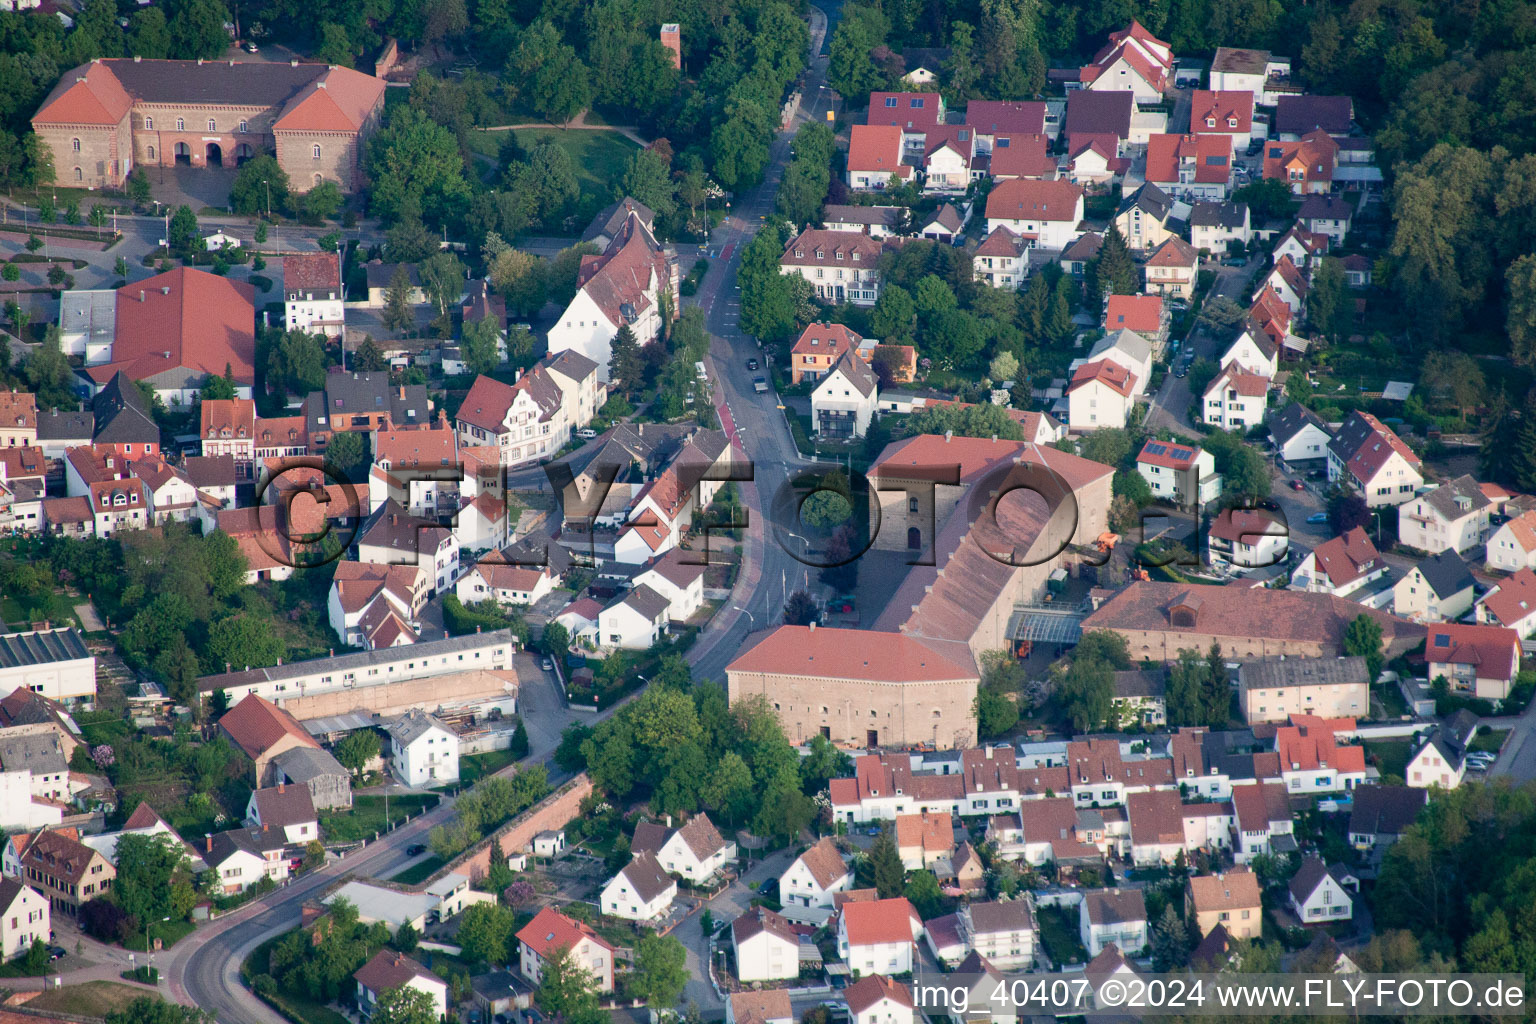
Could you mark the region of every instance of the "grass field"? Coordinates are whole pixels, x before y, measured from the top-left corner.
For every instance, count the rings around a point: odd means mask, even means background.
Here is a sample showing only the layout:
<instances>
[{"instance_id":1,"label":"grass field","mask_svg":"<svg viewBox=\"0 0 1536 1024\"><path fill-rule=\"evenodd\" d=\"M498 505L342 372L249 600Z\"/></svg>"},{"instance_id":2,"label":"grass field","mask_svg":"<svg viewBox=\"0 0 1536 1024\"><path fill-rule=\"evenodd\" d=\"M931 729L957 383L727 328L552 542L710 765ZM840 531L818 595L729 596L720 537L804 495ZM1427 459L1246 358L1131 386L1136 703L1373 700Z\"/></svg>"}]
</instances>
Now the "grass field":
<instances>
[{"instance_id":1,"label":"grass field","mask_svg":"<svg viewBox=\"0 0 1536 1024\"><path fill-rule=\"evenodd\" d=\"M1391 775L1404 778L1408 761L1412 754L1412 745L1409 739L1374 740L1365 744L1367 755L1374 755L1380 758L1379 771L1383 778Z\"/></svg>"},{"instance_id":2,"label":"grass field","mask_svg":"<svg viewBox=\"0 0 1536 1024\"><path fill-rule=\"evenodd\" d=\"M446 863L442 857L434 854L422 861L405 869L391 877L390 881L407 885L413 885L424 881L437 871Z\"/></svg>"},{"instance_id":3,"label":"grass field","mask_svg":"<svg viewBox=\"0 0 1536 1024\"><path fill-rule=\"evenodd\" d=\"M1468 750L1474 752L1481 752L1496 753L1501 749L1502 745L1508 734L1504 731L1489 730L1478 734L1469 745Z\"/></svg>"},{"instance_id":4,"label":"grass field","mask_svg":"<svg viewBox=\"0 0 1536 1024\"><path fill-rule=\"evenodd\" d=\"M92 981L77 985L68 985L46 990L26 1004L31 1008L82 1016L104 1017L110 1013L124 1008L135 999L154 995L148 989L110 981Z\"/></svg>"},{"instance_id":5,"label":"grass field","mask_svg":"<svg viewBox=\"0 0 1536 1024\"><path fill-rule=\"evenodd\" d=\"M481 778L492 774L514 763L516 758L511 750L493 750L478 754L468 755L461 758L459 768L459 786L468 787Z\"/></svg>"},{"instance_id":6,"label":"grass field","mask_svg":"<svg viewBox=\"0 0 1536 1024\"><path fill-rule=\"evenodd\" d=\"M1065 964L1087 962L1088 958L1079 938L1077 914L1063 907L1042 907L1038 912L1041 939L1047 953L1058 967Z\"/></svg>"},{"instance_id":7,"label":"grass field","mask_svg":"<svg viewBox=\"0 0 1536 1024\"><path fill-rule=\"evenodd\" d=\"M409 795L393 795L388 798L388 822L385 818L385 796L359 796L354 798L353 806L321 815L319 823L325 838L330 841L352 841L372 838L375 833L383 831L388 823L403 821L407 816L414 817L423 810L435 805L438 798L434 795L413 794Z\"/></svg>"}]
</instances>

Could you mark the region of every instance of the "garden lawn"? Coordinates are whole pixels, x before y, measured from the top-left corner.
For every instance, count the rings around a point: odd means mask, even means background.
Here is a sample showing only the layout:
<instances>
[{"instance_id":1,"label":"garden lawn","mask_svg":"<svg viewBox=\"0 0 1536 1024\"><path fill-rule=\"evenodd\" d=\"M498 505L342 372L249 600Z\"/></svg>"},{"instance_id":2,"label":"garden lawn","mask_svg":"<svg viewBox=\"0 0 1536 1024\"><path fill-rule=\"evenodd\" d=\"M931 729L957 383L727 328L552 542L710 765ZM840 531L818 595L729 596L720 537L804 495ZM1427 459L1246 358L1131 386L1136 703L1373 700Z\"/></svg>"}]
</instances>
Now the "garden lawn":
<instances>
[{"instance_id":1,"label":"garden lawn","mask_svg":"<svg viewBox=\"0 0 1536 1024\"><path fill-rule=\"evenodd\" d=\"M424 881L430 877L447 862L441 857L433 854L420 862L404 869L391 877L390 881L406 885L413 885Z\"/></svg>"},{"instance_id":2,"label":"garden lawn","mask_svg":"<svg viewBox=\"0 0 1536 1024\"><path fill-rule=\"evenodd\" d=\"M460 759L459 772L459 786L466 788L481 778L493 774L518 760L510 749L503 749L465 756Z\"/></svg>"},{"instance_id":3,"label":"garden lawn","mask_svg":"<svg viewBox=\"0 0 1536 1024\"><path fill-rule=\"evenodd\" d=\"M149 937L161 939L162 947L167 949L196 930L192 921L180 920L181 921L157 922L150 925ZM144 931L139 930L129 936L122 944L125 949L143 951L147 949Z\"/></svg>"},{"instance_id":4,"label":"garden lawn","mask_svg":"<svg viewBox=\"0 0 1536 1024\"><path fill-rule=\"evenodd\" d=\"M145 988L109 981L92 981L84 983L48 989L28 1002L28 1008L46 1010L56 1013L86 1017L104 1017L115 1011L122 1010L135 999L152 994Z\"/></svg>"},{"instance_id":5,"label":"garden lawn","mask_svg":"<svg viewBox=\"0 0 1536 1024\"><path fill-rule=\"evenodd\" d=\"M579 228L584 228L596 212L611 202L614 190L624 175L628 161L639 148L618 132L582 130L565 130L550 128L518 129L515 136L524 151L529 151L541 141L550 140L566 151L571 158L581 192L577 221ZM493 138L494 145L499 147L501 141Z\"/></svg>"},{"instance_id":6,"label":"garden lawn","mask_svg":"<svg viewBox=\"0 0 1536 1024\"><path fill-rule=\"evenodd\" d=\"M352 808L339 808L320 815L319 824L325 839L332 842L371 839L375 833L384 831L389 823L402 821L407 817L413 817L436 804L438 798L434 795L410 794L388 796L389 818L385 818L385 797L381 795L355 796Z\"/></svg>"},{"instance_id":7,"label":"garden lawn","mask_svg":"<svg viewBox=\"0 0 1536 1024\"><path fill-rule=\"evenodd\" d=\"M1061 907L1045 907L1038 910L1038 917L1041 938L1047 954L1058 967L1072 963L1087 963L1088 957L1079 937L1077 917Z\"/></svg>"},{"instance_id":8,"label":"garden lawn","mask_svg":"<svg viewBox=\"0 0 1536 1024\"><path fill-rule=\"evenodd\" d=\"M1391 740L1376 740L1365 743L1366 753L1380 758L1379 771L1384 780L1386 776L1393 775L1404 779L1407 765L1412 753L1411 741L1407 739L1393 739Z\"/></svg>"},{"instance_id":9,"label":"garden lawn","mask_svg":"<svg viewBox=\"0 0 1536 1024\"><path fill-rule=\"evenodd\" d=\"M1507 735L1504 731L1491 730L1487 732L1481 732L1473 739L1468 748L1469 752L1479 752L1496 753L1500 750Z\"/></svg>"}]
</instances>

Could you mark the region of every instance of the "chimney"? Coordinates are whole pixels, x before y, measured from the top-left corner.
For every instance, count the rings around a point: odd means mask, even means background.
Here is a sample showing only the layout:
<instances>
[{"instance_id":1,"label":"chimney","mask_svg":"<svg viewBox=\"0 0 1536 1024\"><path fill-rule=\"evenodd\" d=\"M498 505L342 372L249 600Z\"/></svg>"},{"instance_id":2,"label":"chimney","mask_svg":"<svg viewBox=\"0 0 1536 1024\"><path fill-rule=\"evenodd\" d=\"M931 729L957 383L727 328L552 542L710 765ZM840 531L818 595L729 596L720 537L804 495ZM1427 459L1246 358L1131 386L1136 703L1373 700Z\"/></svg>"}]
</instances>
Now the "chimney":
<instances>
[{"instance_id":1,"label":"chimney","mask_svg":"<svg viewBox=\"0 0 1536 1024\"><path fill-rule=\"evenodd\" d=\"M944 439L946 444L952 440L953 432L952 430L946 430L944 435Z\"/></svg>"},{"instance_id":2,"label":"chimney","mask_svg":"<svg viewBox=\"0 0 1536 1024\"><path fill-rule=\"evenodd\" d=\"M278 790L279 794L284 793L285 789L285 784L283 781L279 781Z\"/></svg>"},{"instance_id":3,"label":"chimney","mask_svg":"<svg viewBox=\"0 0 1536 1024\"><path fill-rule=\"evenodd\" d=\"M269 830L269 824L266 822L262 822L262 831L265 835Z\"/></svg>"},{"instance_id":4,"label":"chimney","mask_svg":"<svg viewBox=\"0 0 1536 1024\"><path fill-rule=\"evenodd\" d=\"M402 383L399 387L399 399L404 400L406 396L405 393L405 387Z\"/></svg>"},{"instance_id":5,"label":"chimney","mask_svg":"<svg viewBox=\"0 0 1536 1024\"><path fill-rule=\"evenodd\" d=\"M809 623L809 630L813 633L816 627L816 623L817 622L813 621Z\"/></svg>"},{"instance_id":6,"label":"chimney","mask_svg":"<svg viewBox=\"0 0 1536 1024\"><path fill-rule=\"evenodd\" d=\"M443 639L449 639L450 635L447 629L444 629L443 634Z\"/></svg>"},{"instance_id":7,"label":"chimney","mask_svg":"<svg viewBox=\"0 0 1536 1024\"><path fill-rule=\"evenodd\" d=\"M212 840L211 833L205 835L205 852L210 853L212 852Z\"/></svg>"},{"instance_id":8,"label":"chimney","mask_svg":"<svg viewBox=\"0 0 1536 1024\"><path fill-rule=\"evenodd\" d=\"M161 287L162 295L168 296L171 288L167 285Z\"/></svg>"},{"instance_id":9,"label":"chimney","mask_svg":"<svg viewBox=\"0 0 1536 1024\"><path fill-rule=\"evenodd\" d=\"M142 288L139 292L139 300L142 304L145 300L145 292Z\"/></svg>"},{"instance_id":10,"label":"chimney","mask_svg":"<svg viewBox=\"0 0 1536 1024\"><path fill-rule=\"evenodd\" d=\"M197 62L198 66L202 66L204 63L204 59L200 58L198 58Z\"/></svg>"},{"instance_id":11,"label":"chimney","mask_svg":"<svg viewBox=\"0 0 1536 1024\"><path fill-rule=\"evenodd\" d=\"M133 59L135 63L141 62L141 56L135 55Z\"/></svg>"},{"instance_id":12,"label":"chimney","mask_svg":"<svg viewBox=\"0 0 1536 1024\"><path fill-rule=\"evenodd\" d=\"M672 816L669 814L665 814L665 823L666 827L671 828L672 826Z\"/></svg>"},{"instance_id":13,"label":"chimney","mask_svg":"<svg viewBox=\"0 0 1536 1024\"><path fill-rule=\"evenodd\" d=\"M279 657L276 663L278 667L282 666L283 662L281 657Z\"/></svg>"},{"instance_id":14,"label":"chimney","mask_svg":"<svg viewBox=\"0 0 1536 1024\"><path fill-rule=\"evenodd\" d=\"M299 62L296 58L290 61L290 66L295 68L299 66Z\"/></svg>"},{"instance_id":15,"label":"chimney","mask_svg":"<svg viewBox=\"0 0 1536 1024\"><path fill-rule=\"evenodd\" d=\"M330 657L334 657L334 649L329 649L328 652L328 656Z\"/></svg>"},{"instance_id":16,"label":"chimney","mask_svg":"<svg viewBox=\"0 0 1536 1024\"><path fill-rule=\"evenodd\" d=\"M226 661L226 673L231 672L232 670L232 664Z\"/></svg>"}]
</instances>

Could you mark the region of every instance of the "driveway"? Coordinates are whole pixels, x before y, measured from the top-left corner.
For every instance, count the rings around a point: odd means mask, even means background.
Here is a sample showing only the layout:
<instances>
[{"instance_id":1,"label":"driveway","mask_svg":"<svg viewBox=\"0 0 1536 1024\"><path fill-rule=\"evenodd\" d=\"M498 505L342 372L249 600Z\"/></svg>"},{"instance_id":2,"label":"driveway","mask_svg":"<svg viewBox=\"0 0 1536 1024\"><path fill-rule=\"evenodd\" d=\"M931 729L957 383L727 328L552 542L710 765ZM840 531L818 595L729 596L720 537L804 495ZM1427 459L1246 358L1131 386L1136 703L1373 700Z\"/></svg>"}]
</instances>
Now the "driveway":
<instances>
[{"instance_id":1,"label":"driveway","mask_svg":"<svg viewBox=\"0 0 1536 1024\"><path fill-rule=\"evenodd\" d=\"M1148 408L1144 422L1149 429L1188 432L1203 432L1204 428L1191 422L1189 412L1194 398L1187 377L1180 377L1170 370ZM1219 296L1241 303L1247 298L1243 293L1248 277L1254 266L1251 262L1240 268L1225 267L1216 261L1208 261L1202 269L1214 270L1217 275L1206 300ZM1192 350L1195 359L1218 360L1222 347L1216 338L1197 327L1189 334L1179 355Z\"/></svg>"}]
</instances>

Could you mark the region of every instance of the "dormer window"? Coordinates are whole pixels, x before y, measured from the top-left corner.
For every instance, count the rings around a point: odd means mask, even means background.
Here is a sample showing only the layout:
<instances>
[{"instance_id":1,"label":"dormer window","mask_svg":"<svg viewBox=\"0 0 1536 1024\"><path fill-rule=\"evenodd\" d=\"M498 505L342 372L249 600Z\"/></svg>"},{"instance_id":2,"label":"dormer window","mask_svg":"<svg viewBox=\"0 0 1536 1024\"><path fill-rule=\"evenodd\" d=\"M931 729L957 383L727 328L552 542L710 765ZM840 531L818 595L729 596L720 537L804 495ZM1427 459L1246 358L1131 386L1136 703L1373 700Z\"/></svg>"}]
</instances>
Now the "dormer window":
<instances>
[{"instance_id":1,"label":"dormer window","mask_svg":"<svg viewBox=\"0 0 1536 1024\"><path fill-rule=\"evenodd\" d=\"M795 258L804 258L804 251L799 249L795 250Z\"/></svg>"},{"instance_id":2,"label":"dormer window","mask_svg":"<svg viewBox=\"0 0 1536 1024\"><path fill-rule=\"evenodd\" d=\"M1214 128L1216 123L1214 116L1208 116L1206 119L1206 124L1208 128Z\"/></svg>"},{"instance_id":3,"label":"dormer window","mask_svg":"<svg viewBox=\"0 0 1536 1024\"><path fill-rule=\"evenodd\" d=\"M835 258L838 262L843 260L843 254L840 250L835 253Z\"/></svg>"},{"instance_id":4,"label":"dormer window","mask_svg":"<svg viewBox=\"0 0 1536 1024\"><path fill-rule=\"evenodd\" d=\"M861 257L860 253L858 251L854 251L851 258L855 261L859 261Z\"/></svg>"}]
</instances>

